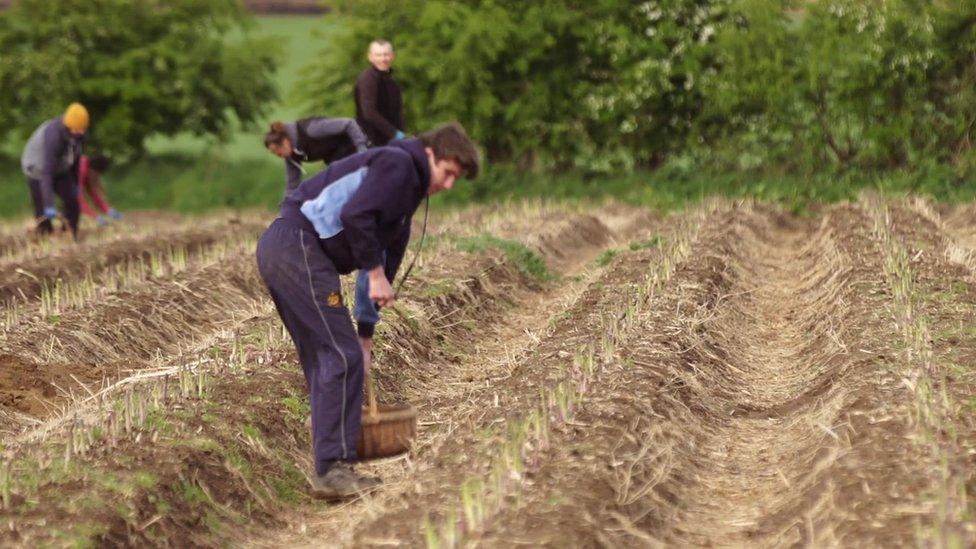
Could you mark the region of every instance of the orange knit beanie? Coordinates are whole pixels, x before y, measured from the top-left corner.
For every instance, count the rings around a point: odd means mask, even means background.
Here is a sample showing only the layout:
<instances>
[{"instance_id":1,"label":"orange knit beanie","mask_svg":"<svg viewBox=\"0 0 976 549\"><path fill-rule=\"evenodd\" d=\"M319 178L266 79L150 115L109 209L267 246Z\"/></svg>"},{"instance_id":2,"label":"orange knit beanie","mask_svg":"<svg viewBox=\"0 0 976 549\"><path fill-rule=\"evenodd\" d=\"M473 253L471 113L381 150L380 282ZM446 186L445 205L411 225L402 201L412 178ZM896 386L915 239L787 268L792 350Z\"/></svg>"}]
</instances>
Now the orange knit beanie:
<instances>
[{"instance_id":1,"label":"orange knit beanie","mask_svg":"<svg viewBox=\"0 0 976 549\"><path fill-rule=\"evenodd\" d=\"M85 131L89 126L89 114L86 108L79 103L76 102L69 105L63 116L63 122L68 129L75 131Z\"/></svg>"}]
</instances>

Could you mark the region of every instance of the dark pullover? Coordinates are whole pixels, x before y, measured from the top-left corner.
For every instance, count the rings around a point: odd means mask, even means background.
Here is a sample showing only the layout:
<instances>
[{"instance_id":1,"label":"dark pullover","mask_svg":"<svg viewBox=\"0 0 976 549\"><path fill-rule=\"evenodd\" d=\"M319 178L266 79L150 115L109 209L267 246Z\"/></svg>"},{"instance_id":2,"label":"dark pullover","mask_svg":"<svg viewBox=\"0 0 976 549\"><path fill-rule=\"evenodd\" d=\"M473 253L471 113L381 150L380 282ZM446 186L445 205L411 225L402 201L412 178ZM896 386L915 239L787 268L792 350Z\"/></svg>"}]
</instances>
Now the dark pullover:
<instances>
[{"instance_id":1,"label":"dark pullover","mask_svg":"<svg viewBox=\"0 0 976 549\"><path fill-rule=\"evenodd\" d=\"M386 145L394 138L397 132L404 130L402 97L399 86L392 76L392 71L381 71L372 66L360 74L355 84L354 95L356 107L356 119L374 146Z\"/></svg>"},{"instance_id":2,"label":"dark pullover","mask_svg":"<svg viewBox=\"0 0 976 549\"><path fill-rule=\"evenodd\" d=\"M342 159L329 165L326 170L307 180L286 195L281 207L280 218L311 233L318 235L314 225L301 210L303 205L320 197L332 183L347 177L356 177L356 171L366 168L358 188L341 208L339 216L342 229L337 234L319 240L323 249L342 275L357 269L370 270L382 264L388 280L393 280L405 253L410 236L411 218L428 192L430 173L428 161L422 142L417 139L405 139ZM381 261L385 251L386 263Z\"/></svg>"},{"instance_id":3,"label":"dark pullover","mask_svg":"<svg viewBox=\"0 0 976 549\"><path fill-rule=\"evenodd\" d=\"M23 171L28 178L39 181L43 207L47 208L54 207L54 178L63 174L69 174L72 178L76 178L79 162L84 149L87 133L83 136L73 136L60 118L54 118L39 126L29 140L22 155L21 162Z\"/></svg>"}]
</instances>

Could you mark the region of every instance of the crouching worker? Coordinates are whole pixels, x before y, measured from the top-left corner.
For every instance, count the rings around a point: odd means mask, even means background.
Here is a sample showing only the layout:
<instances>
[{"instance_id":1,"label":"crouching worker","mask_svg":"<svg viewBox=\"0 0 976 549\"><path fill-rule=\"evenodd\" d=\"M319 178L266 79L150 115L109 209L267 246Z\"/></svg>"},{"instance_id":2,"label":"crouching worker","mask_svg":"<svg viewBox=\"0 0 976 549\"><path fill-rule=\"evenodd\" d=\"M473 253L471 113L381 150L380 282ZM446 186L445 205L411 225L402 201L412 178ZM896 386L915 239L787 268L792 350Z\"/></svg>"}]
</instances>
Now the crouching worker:
<instances>
[{"instance_id":1,"label":"crouching worker","mask_svg":"<svg viewBox=\"0 0 976 549\"><path fill-rule=\"evenodd\" d=\"M78 181L79 191L78 198L81 214L93 219L100 226L107 225L108 219L117 220L122 219L122 214L107 202L102 181L102 174L108 169L110 162L108 158L102 155L95 155L94 157L82 156L79 165ZM88 202L86 194L95 206L96 210Z\"/></svg>"},{"instance_id":2,"label":"crouching worker","mask_svg":"<svg viewBox=\"0 0 976 549\"><path fill-rule=\"evenodd\" d=\"M330 164L326 170L304 182L284 197L279 216L260 237L256 251L259 270L280 315L295 344L305 375L310 398L315 477L312 490L320 497L335 498L352 496L379 485L379 480L353 471L360 434L363 376L363 354L340 288L339 276L360 269L368 271L370 299L383 308L393 305L395 297L391 286L409 242L412 215L426 196L451 188L459 177L475 178L478 169L477 150L460 125L451 123L418 136L364 152Z\"/></svg>"},{"instance_id":3,"label":"crouching worker","mask_svg":"<svg viewBox=\"0 0 976 549\"><path fill-rule=\"evenodd\" d=\"M265 147L272 153L285 161L287 192L295 189L302 180L305 172L302 164L306 162L322 161L330 163L367 149L368 143L366 136L354 120L346 118L311 117L292 123L277 121L272 123L264 138Z\"/></svg>"},{"instance_id":4,"label":"crouching worker","mask_svg":"<svg viewBox=\"0 0 976 549\"><path fill-rule=\"evenodd\" d=\"M73 237L77 238L80 213L78 199L78 164L83 151L89 125L89 113L80 103L71 103L62 116L46 121L38 127L27 142L21 158L21 165L27 181L33 203L38 232L44 234L53 232L53 221L59 214L54 202L55 194L61 199L66 220Z\"/></svg>"},{"instance_id":5,"label":"crouching worker","mask_svg":"<svg viewBox=\"0 0 976 549\"><path fill-rule=\"evenodd\" d=\"M286 194L297 187L305 174L304 162L322 161L332 163L356 153L366 151L370 142L354 119L345 118L309 117L292 123L277 121L272 123L270 129L264 136L264 146L273 154L285 160L286 173ZM365 355L367 371L369 366L369 352L372 342L372 335L379 317L374 304L368 298L368 274L360 270L356 283L355 316L360 334L360 339Z\"/></svg>"}]
</instances>

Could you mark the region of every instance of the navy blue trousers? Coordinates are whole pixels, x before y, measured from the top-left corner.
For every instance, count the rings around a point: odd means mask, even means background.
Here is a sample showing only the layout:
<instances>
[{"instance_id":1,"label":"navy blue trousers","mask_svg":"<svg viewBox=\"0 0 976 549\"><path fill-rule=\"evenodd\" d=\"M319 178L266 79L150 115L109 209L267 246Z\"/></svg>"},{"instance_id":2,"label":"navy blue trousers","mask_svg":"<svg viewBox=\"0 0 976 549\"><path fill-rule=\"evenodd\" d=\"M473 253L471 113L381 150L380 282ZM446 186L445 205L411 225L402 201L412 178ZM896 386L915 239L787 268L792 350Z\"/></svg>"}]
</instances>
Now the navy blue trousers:
<instances>
[{"instance_id":1,"label":"navy blue trousers","mask_svg":"<svg viewBox=\"0 0 976 549\"><path fill-rule=\"evenodd\" d=\"M278 219L259 238L257 249L258 270L269 290L278 312L296 347L305 376L310 399L314 458L318 474L324 474L330 462L337 460L355 461L360 433L363 377L362 351L347 308L342 297L339 275L330 259L321 248L316 235Z\"/></svg>"}]
</instances>

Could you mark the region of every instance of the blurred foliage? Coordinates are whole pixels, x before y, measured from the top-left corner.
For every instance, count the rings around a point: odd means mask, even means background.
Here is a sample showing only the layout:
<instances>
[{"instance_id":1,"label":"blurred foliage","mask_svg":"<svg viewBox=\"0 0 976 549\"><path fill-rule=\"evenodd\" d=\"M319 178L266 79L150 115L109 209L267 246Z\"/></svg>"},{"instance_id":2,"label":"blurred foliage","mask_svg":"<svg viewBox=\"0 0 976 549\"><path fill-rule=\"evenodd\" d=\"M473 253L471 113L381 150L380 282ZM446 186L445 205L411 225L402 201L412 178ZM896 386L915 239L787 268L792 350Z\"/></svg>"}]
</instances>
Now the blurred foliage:
<instances>
[{"instance_id":1,"label":"blurred foliage","mask_svg":"<svg viewBox=\"0 0 976 549\"><path fill-rule=\"evenodd\" d=\"M703 108L701 82L705 76L715 74L718 68L713 40L717 26L729 16L729 2L724 0L668 0L637 2L601 0L589 5L580 29L584 62L580 68L589 77L581 88L580 102L576 108L584 119L586 139L580 142L585 146L575 153L577 167L599 171L608 171L622 167L657 165L670 153L683 150Z\"/></svg>"},{"instance_id":2,"label":"blurred foliage","mask_svg":"<svg viewBox=\"0 0 976 549\"><path fill-rule=\"evenodd\" d=\"M353 114L352 91L357 74L368 66L365 57L368 42L378 36L392 41L398 53L393 72L403 88L408 131L419 132L447 119L458 119L485 146L490 160L514 162L523 167L579 168L601 172L658 162L668 150L682 142L701 106L696 86L697 73L712 65L705 45L724 10L709 0L649 2L550 0L527 2L516 0L336 0L334 15L346 24L346 30L309 67L299 92L316 110L329 114Z\"/></svg>"},{"instance_id":3,"label":"blurred foliage","mask_svg":"<svg viewBox=\"0 0 976 549\"><path fill-rule=\"evenodd\" d=\"M13 130L22 139L43 121L60 114L72 100L85 104L92 116L93 141L101 148L125 157L140 153L147 136L186 133L226 136L237 124L258 121L264 105L277 95L272 78L274 44L248 37L249 17L234 0L21 0L0 15L0 103L0 137Z\"/></svg>"},{"instance_id":4,"label":"blurred foliage","mask_svg":"<svg viewBox=\"0 0 976 549\"><path fill-rule=\"evenodd\" d=\"M976 199L976 153L972 147L976 122L976 0L668 0L646 1L604 0L335 0L328 21L280 22L279 39L257 40L235 0L22 0L0 17L0 139L7 137L11 156L40 122L61 113L68 102L81 99L92 110L96 145L125 155L138 154L147 135L245 135L233 148L207 140L121 165L110 174L111 195L124 207L162 207L194 212L213 207L275 206L283 186L281 162L261 149L259 129L243 134L237 122L263 121L263 104L275 96L273 62L299 64L276 75L295 100L278 117L353 115L352 84L366 66L366 46L373 38L389 38L396 47L395 75L404 90L408 132L417 133L449 118L461 121L484 147L490 161L484 178L461 184L434 202L445 205L535 197L589 200L609 195L628 202L674 208L707 195L752 196L801 208L813 202L847 199L868 185L889 192L915 192L951 201ZM28 202L16 159L0 158L0 212L24 212ZM310 26L321 32L313 44L308 38Z\"/></svg>"},{"instance_id":5,"label":"blurred foliage","mask_svg":"<svg viewBox=\"0 0 976 549\"><path fill-rule=\"evenodd\" d=\"M321 112L352 114L352 81L366 66L365 47L376 36L392 40L398 52L394 71L404 90L410 131L420 131L443 119L460 119L495 161L512 161L521 168L572 168L603 174L675 162L726 170L768 168L793 173L853 170L913 170L928 165L952 165L961 179L976 167L971 145L976 114L976 1L920 0L665 0L636 2L624 0L541 0L533 3L510 0L337 0L335 17L346 23L346 32L310 65L299 93Z\"/></svg>"},{"instance_id":6,"label":"blurred foliage","mask_svg":"<svg viewBox=\"0 0 976 549\"><path fill-rule=\"evenodd\" d=\"M745 0L735 3L732 14L718 29L715 47L720 70L702 81L706 107L697 127L699 140L710 145L694 152L709 155L722 166L739 169L773 164L795 171L814 171L826 168L879 170L916 169L925 164L952 164L968 171L973 133L976 38L976 2L944 2L913 0L827 0L819 2L790 2L779 0Z\"/></svg>"}]
</instances>

